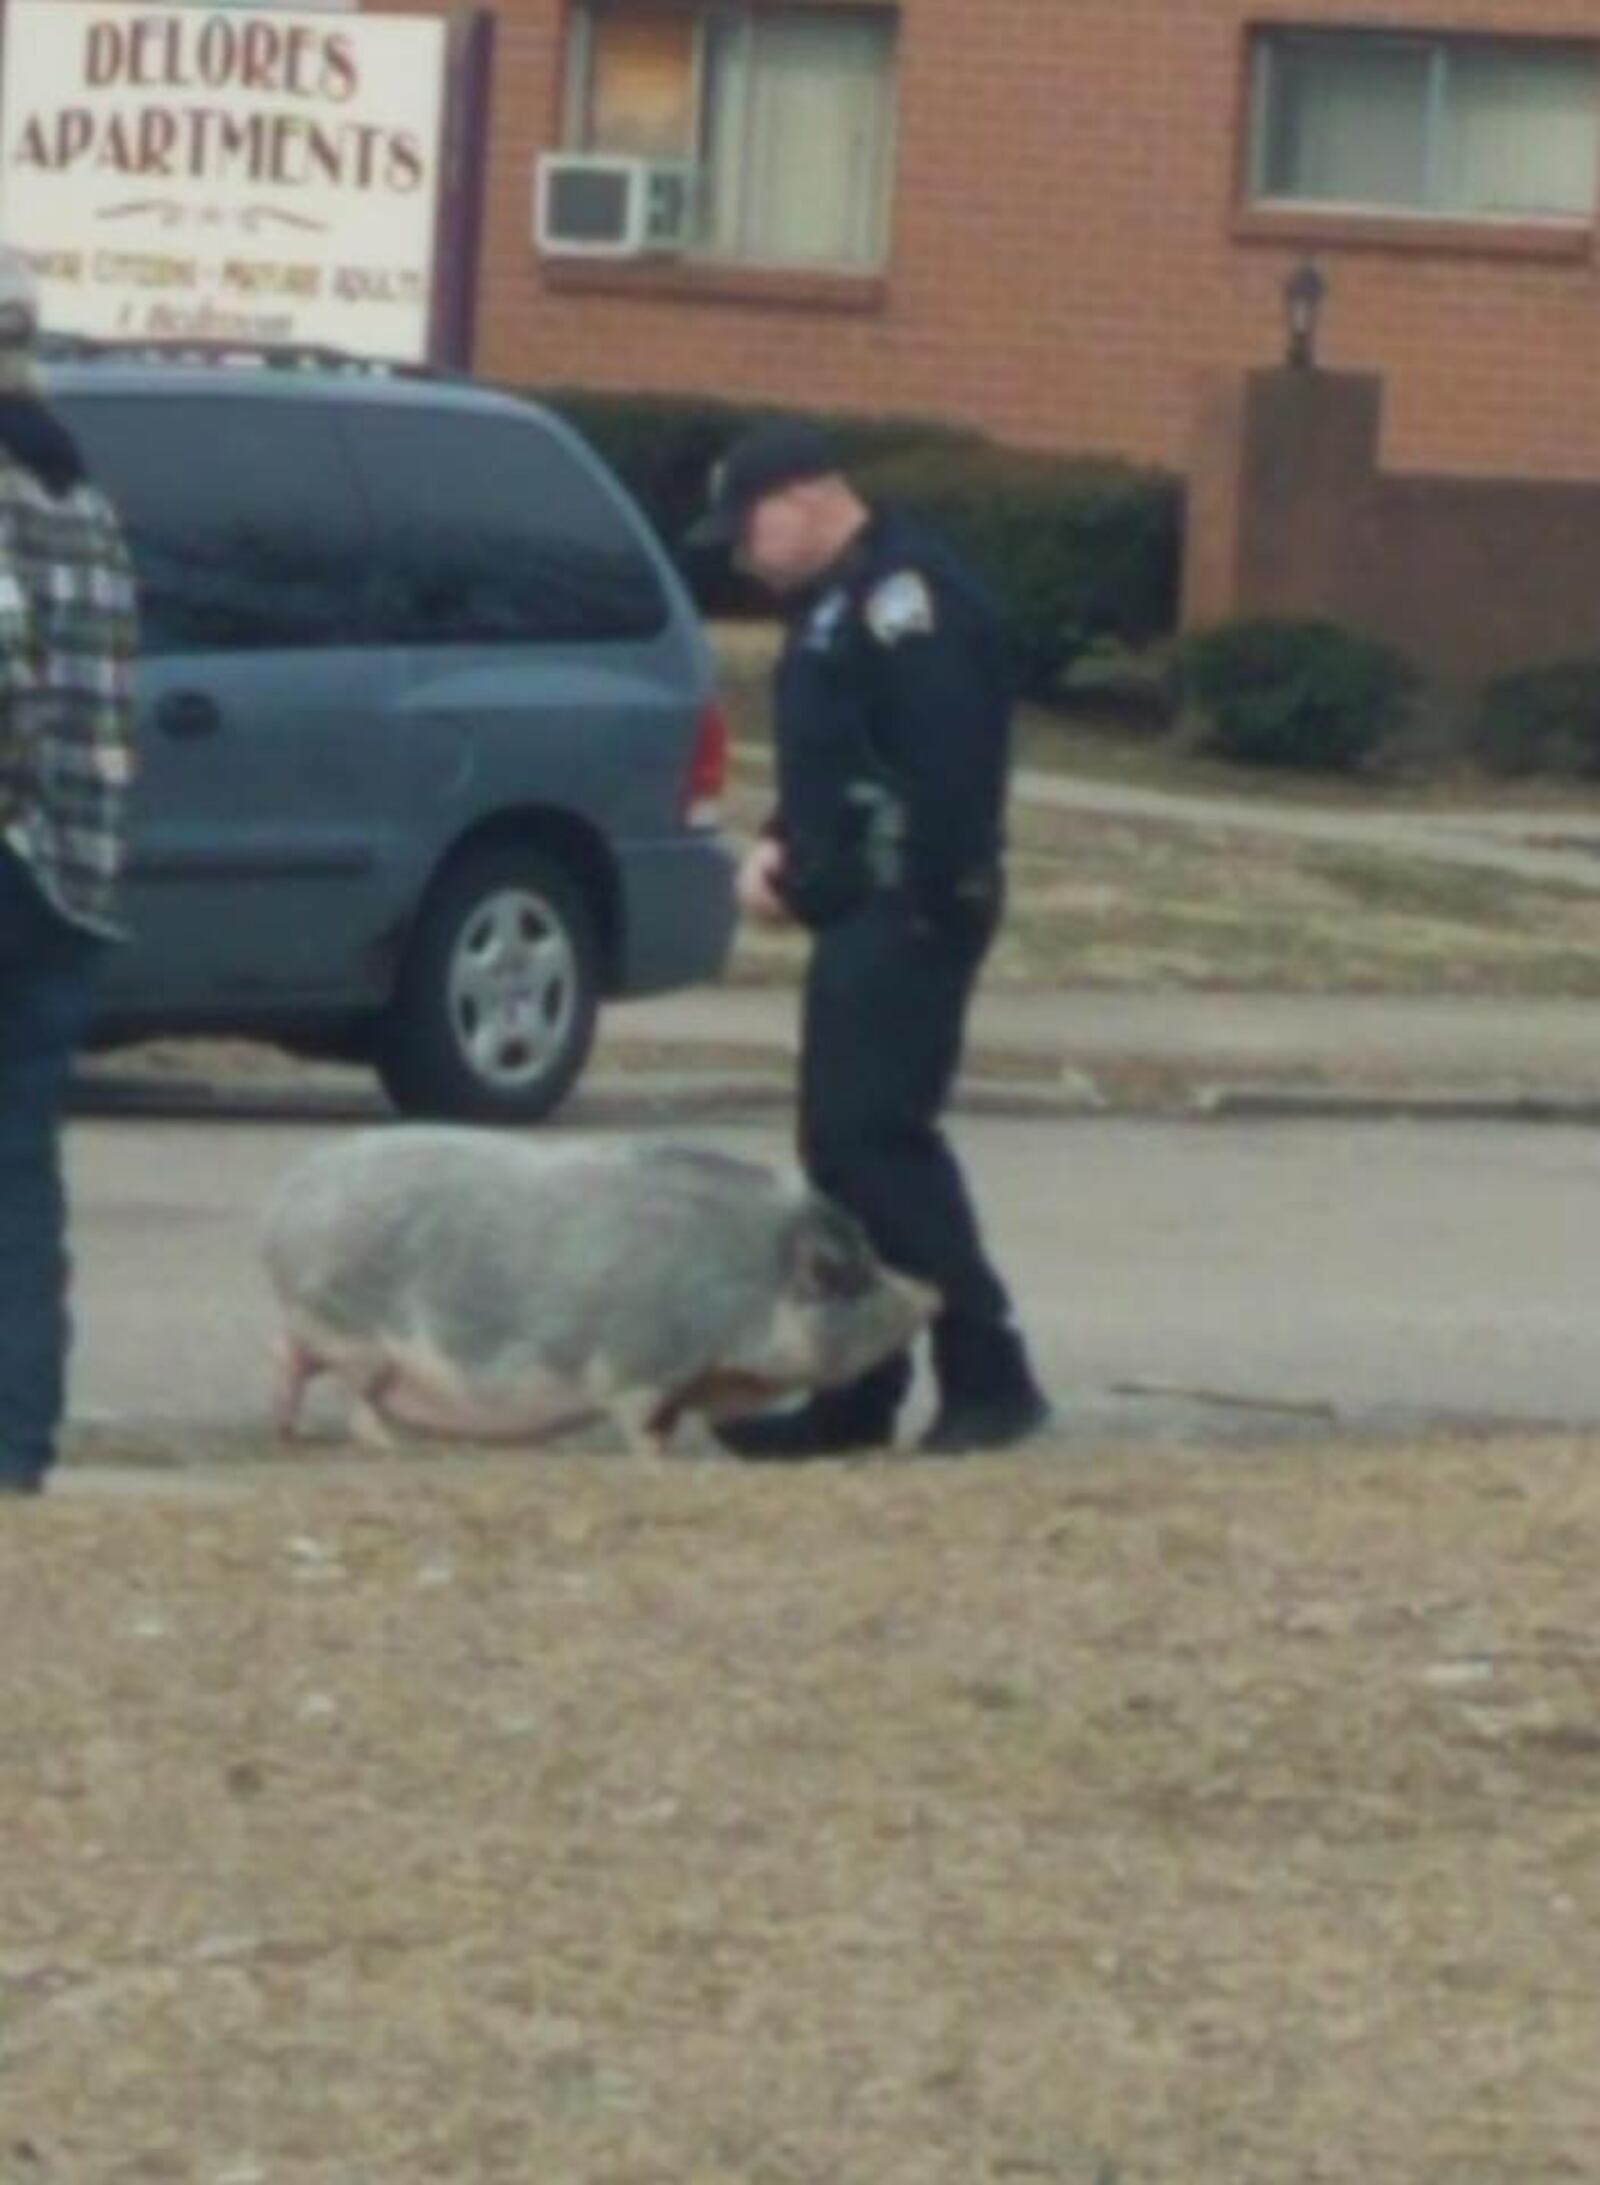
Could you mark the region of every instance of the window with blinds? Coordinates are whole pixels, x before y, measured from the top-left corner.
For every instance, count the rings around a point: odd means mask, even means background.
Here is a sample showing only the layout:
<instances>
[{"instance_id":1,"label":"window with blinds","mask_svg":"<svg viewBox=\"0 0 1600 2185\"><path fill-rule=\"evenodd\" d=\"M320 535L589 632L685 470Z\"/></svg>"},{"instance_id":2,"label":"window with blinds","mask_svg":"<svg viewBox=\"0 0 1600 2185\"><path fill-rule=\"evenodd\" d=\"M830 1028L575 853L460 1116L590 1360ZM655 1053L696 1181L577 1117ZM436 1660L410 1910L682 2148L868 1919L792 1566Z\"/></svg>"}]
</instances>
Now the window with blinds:
<instances>
[{"instance_id":1,"label":"window with blinds","mask_svg":"<svg viewBox=\"0 0 1600 2185\"><path fill-rule=\"evenodd\" d=\"M1284 29L1258 32L1253 43L1252 197L1259 203L1354 209L1473 220L1593 222L1596 205L1600 73L1595 46L1575 43Z\"/></svg>"},{"instance_id":2,"label":"window with blinds","mask_svg":"<svg viewBox=\"0 0 1600 2185\"><path fill-rule=\"evenodd\" d=\"M872 271L885 259L893 145L895 17L889 10L842 7L663 7L591 0L574 17L565 135L568 150L694 160L700 171L695 247L701 255L766 266Z\"/></svg>"}]
</instances>

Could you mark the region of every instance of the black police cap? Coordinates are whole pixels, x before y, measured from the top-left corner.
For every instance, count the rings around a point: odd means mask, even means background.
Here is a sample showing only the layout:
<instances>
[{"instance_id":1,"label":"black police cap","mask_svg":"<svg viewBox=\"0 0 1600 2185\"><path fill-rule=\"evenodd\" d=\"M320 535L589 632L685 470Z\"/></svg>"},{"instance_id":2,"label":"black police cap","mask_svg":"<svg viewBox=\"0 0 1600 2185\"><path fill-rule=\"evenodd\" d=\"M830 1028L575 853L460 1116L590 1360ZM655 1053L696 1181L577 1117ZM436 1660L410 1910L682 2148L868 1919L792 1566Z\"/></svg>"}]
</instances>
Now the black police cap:
<instances>
[{"instance_id":1,"label":"black police cap","mask_svg":"<svg viewBox=\"0 0 1600 2185\"><path fill-rule=\"evenodd\" d=\"M697 547L727 546L736 541L748 512L763 496L804 480L836 474L840 468L840 458L824 430L807 419L772 419L750 427L734 441L712 473L708 510L687 532L687 544Z\"/></svg>"}]
</instances>

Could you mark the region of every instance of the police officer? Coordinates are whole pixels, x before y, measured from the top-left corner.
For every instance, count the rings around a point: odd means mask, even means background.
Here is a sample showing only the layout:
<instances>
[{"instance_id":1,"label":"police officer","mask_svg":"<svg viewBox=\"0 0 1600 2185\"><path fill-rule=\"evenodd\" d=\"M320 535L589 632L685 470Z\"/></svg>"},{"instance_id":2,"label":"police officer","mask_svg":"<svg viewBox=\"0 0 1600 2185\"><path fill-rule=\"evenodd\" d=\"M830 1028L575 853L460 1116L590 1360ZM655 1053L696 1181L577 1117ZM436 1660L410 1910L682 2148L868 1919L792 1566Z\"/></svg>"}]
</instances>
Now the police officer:
<instances>
[{"instance_id":1,"label":"police officer","mask_svg":"<svg viewBox=\"0 0 1600 2185\"><path fill-rule=\"evenodd\" d=\"M708 510L689 542L732 548L738 565L781 598L788 626L775 686L776 811L739 870L740 907L762 921L798 920L813 936L804 989L799 1094L800 1157L813 1182L854 1212L887 1263L935 1284L944 1302L931 1332L940 1406L921 1447L942 1455L1007 1446L1037 1431L1049 1419L1002 1282L988 1259L960 1168L938 1124L959 1066L968 1003L1002 911L1003 816L1009 765L1011 681L996 607L949 549L895 512L868 507L845 476L823 431L805 419L776 419L749 429L714 473ZM901 1354L845 1388L820 1392L798 1409L723 1423L721 1440L747 1458L807 1458L889 1443L912 1370Z\"/></svg>"}]
</instances>

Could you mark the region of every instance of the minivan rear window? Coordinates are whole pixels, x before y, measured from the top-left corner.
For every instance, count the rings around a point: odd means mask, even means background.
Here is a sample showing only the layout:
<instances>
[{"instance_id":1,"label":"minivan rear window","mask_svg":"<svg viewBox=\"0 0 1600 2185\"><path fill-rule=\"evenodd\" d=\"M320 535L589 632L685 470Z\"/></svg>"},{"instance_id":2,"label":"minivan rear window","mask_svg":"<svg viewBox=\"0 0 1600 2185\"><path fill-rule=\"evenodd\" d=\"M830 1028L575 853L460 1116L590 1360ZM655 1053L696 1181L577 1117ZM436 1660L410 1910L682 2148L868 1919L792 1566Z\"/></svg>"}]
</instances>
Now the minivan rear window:
<instances>
[{"instance_id":1,"label":"minivan rear window","mask_svg":"<svg viewBox=\"0 0 1600 2185\"><path fill-rule=\"evenodd\" d=\"M533 416L479 415L437 407L344 404L341 415L376 523L374 612L382 635L407 642L484 644L622 640L655 635L668 614L665 588L626 514L582 459Z\"/></svg>"},{"instance_id":2,"label":"minivan rear window","mask_svg":"<svg viewBox=\"0 0 1600 2185\"><path fill-rule=\"evenodd\" d=\"M291 400L211 398L202 393L101 395L79 391L55 401L79 441L89 468L123 516L140 580L142 648L151 654L331 647L366 642L372 625L365 590L372 541L351 466L326 405Z\"/></svg>"}]
</instances>

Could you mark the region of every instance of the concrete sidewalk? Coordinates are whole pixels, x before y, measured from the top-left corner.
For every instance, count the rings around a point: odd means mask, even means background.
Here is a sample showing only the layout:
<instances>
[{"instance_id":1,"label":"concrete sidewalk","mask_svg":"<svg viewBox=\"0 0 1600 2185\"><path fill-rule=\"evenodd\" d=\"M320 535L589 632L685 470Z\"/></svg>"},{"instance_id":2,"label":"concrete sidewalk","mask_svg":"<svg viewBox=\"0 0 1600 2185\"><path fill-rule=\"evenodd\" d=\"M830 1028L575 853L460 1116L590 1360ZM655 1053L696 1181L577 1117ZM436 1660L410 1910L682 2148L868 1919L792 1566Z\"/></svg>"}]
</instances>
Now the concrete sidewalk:
<instances>
[{"instance_id":1,"label":"concrete sidewalk","mask_svg":"<svg viewBox=\"0 0 1600 2185\"><path fill-rule=\"evenodd\" d=\"M982 989L974 1008L963 1087L969 1096L1006 1085L1064 1107L1236 1112L1269 1099L1281 1107L1346 1105L1528 1114L1543 1106L1564 1115L1600 1107L1600 1005L1580 1000L1501 1000L1489 998L1011 991ZM722 1070L787 1068L795 1049L796 999L788 990L724 987L618 1006L607 1013L594 1069L599 1079L632 1066L666 1068L719 1057Z\"/></svg>"},{"instance_id":2,"label":"concrete sidewalk","mask_svg":"<svg viewBox=\"0 0 1600 2185\"><path fill-rule=\"evenodd\" d=\"M960 1112L1045 1117L1113 1113L1176 1116L1283 1115L1326 1113L1600 1121L1600 1004L1577 1000L1012 990L998 986L978 994L956 1106ZM790 987L707 987L607 1009L588 1074L561 1120L623 1121L789 1106L793 1096L798 1000ZM203 1044L182 1055L111 1054L87 1064L78 1076L77 1112L233 1118L377 1120L389 1112L369 1071L297 1062L270 1049L235 1046L211 1055Z\"/></svg>"},{"instance_id":3,"label":"concrete sidewalk","mask_svg":"<svg viewBox=\"0 0 1600 2185\"><path fill-rule=\"evenodd\" d=\"M1194 826L1215 834L1244 833L1386 855L1402 854L1437 863L1497 871L1530 881L1600 892L1600 811L1516 806L1430 810L1393 802L1365 808L1311 805L1188 791L1161 790L1030 768L1014 777L1018 806L1093 813L1172 826Z\"/></svg>"}]
</instances>

